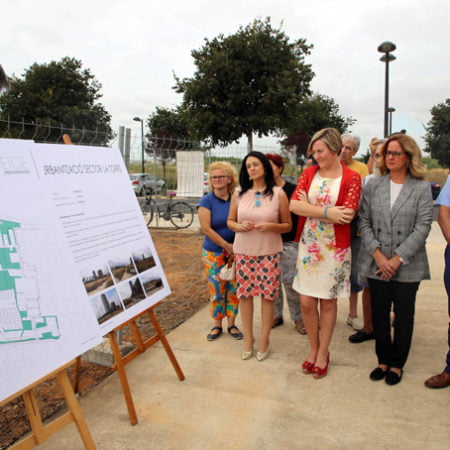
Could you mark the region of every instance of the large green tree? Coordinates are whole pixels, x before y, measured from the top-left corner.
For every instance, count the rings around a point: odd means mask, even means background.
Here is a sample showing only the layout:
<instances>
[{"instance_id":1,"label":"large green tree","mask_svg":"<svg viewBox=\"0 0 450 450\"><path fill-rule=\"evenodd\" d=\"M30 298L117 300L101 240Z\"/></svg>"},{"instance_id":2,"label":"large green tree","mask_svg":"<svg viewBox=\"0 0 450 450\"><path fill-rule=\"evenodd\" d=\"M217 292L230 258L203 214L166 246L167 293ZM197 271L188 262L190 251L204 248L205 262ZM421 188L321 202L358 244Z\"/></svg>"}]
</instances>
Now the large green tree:
<instances>
[{"instance_id":1,"label":"large green tree","mask_svg":"<svg viewBox=\"0 0 450 450\"><path fill-rule=\"evenodd\" d=\"M99 102L101 85L92 74L89 69L82 69L82 62L73 58L65 57L58 61L53 61L47 64L34 64L27 69L22 78L13 76L10 80L10 88L0 96L0 128L7 128L6 120L10 120L8 135L12 137L32 138L38 140L56 141L60 136L62 131L70 134L74 143L83 138L85 142L98 143L106 143L113 135L110 125L111 116ZM23 127L18 124L14 126L13 122L36 123L49 127ZM87 133L75 130L91 130Z\"/></svg>"},{"instance_id":2,"label":"large green tree","mask_svg":"<svg viewBox=\"0 0 450 450\"><path fill-rule=\"evenodd\" d=\"M323 128L331 127L335 128L341 133L347 132L352 125L357 121L351 117L346 117L342 116L339 110L339 105L330 97L316 93L312 95L304 98L301 102L295 116L287 123L279 133L280 136L287 136L280 142L282 146L282 153L291 158L295 157L296 162L303 166L305 160L306 152L310 139L315 132Z\"/></svg>"},{"instance_id":3,"label":"large green tree","mask_svg":"<svg viewBox=\"0 0 450 450\"><path fill-rule=\"evenodd\" d=\"M304 127L304 131L311 136L316 132L323 128L330 127L336 128L340 133L344 133L348 131L351 126L357 121L351 117L345 117L340 113L339 106L332 97L315 93L314 94L303 98L297 110L296 115L292 115L291 120L285 124L283 128L284 134L288 136L300 127Z\"/></svg>"},{"instance_id":4,"label":"large green tree","mask_svg":"<svg viewBox=\"0 0 450 450\"><path fill-rule=\"evenodd\" d=\"M305 56L309 54L312 46L307 44L305 38L291 42L282 30L273 28L269 18L263 21L258 19L229 36L220 35L212 40L205 39L205 46L191 52L197 69L192 77L183 79L176 78L176 91L183 94L183 106L189 113L189 128L200 140L207 140L214 145L224 145L239 141L243 135L247 137L251 149L253 132L262 137L283 128L297 113L299 105L304 97L310 94L309 85L314 75L309 64L305 64Z\"/></svg>"},{"instance_id":5,"label":"large green tree","mask_svg":"<svg viewBox=\"0 0 450 450\"><path fill-rule=\"evenodd\" d=\"M194 147L199 148L191 138L187 125L186 112L180 107L172 109L157 107L155 112L151 114L147 120L147 125L150 131L146 136L146 144L145 149L146 153L159 159L163 166L163 173L165 179L166 171L166 163L174 158L177 150L192 150Z\"/></svg>"},{"instance_id":6,"label":"large green tree","mask_svg":"<svg viewBox=\"0 0 450 450\"><path fill-rule=\"evenodd\" d=\"M426 134L424 138L426 143L425 151L430 153L431 157L437 160L442 167L450 167L450 99L446 99L445 102L432 107L431 112L431 118L426 127Z\"/></svg>"},{"instance_id":7,"label":"large green tree","mask_svg":"<svg viewBox=\"0 0 450 450\"><path fill-rule=\"evenodd\" d=\"M3 89L7 89L9 86L8 78L2 66L0 64L0 93Z\"/></svg>"}]
</instances>

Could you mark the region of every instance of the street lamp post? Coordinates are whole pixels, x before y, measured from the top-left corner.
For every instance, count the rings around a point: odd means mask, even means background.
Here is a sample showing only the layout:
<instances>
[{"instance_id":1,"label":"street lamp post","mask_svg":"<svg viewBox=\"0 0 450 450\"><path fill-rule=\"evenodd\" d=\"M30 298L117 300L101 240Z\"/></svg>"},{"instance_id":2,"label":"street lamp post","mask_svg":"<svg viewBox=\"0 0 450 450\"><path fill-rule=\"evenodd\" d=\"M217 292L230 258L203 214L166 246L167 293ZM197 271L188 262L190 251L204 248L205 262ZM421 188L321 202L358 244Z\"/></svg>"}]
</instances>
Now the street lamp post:
<instances>
[{"instance_id":1,"label":"street lamp post","mask_svg":"<svg viewBox=\"0 0 450 450\"><path fill-rule=\"evenodd\" d=\"M396 45L392 42L386 41L378 46L378 51L384 55L379 60L386 63L385 76L385 94L384 117L384 137L386 138L388 135L388 116L389 94L389 62L393 61L397 58L390 53L396 49Z\"/></svg>"},{"instance_id":2,"label":"street lamp post","mask_svg":"<svg viewBox=\"0 0 450 450\"><path fill-rule=\"evenodd\" d=\"M142 169L142 173L145 173L144 154L144 121L142 118L138 117L134 117L133 120L141 122L141 159Z\"/></svg>"},{"instance_id":3,"label":"street lamp post","mask_svg":"<svg viewBox=\"0 0 450 450\"><path fill-rule=\"evenodd\" d=\"M389 118L389 135L393 134L392 133L392 113L396 111L396 109L392 107L390 107L388 108Z\"/></svg>"}]
</instances>

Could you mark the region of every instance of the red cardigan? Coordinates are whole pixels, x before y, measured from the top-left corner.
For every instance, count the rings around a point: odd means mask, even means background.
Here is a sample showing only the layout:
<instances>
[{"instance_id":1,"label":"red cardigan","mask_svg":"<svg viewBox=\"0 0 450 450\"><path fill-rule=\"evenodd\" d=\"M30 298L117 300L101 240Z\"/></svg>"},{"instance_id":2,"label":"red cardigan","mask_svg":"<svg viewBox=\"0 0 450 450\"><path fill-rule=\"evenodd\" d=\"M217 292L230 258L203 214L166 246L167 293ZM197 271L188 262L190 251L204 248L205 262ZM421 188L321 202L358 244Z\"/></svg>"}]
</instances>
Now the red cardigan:
<instances>
[{"instance_id":1,"label":"red cardigan","mask_svg":"<svg viewBox=\"0 0 450 450\"><path fill-rule=\"evenodd\" d=\"M349 168L341 162L343 169L342 179L337 200L335 206L345 206L356 211L358 210L361 190L361 178L359 174ZM313 179L320 167L317 165L307 168L302 174L295 190L291 197L292 200L299 200L299 191L309 192L310 187ZM334 228L337 248L348 248L351 242L350 235L350 224L334 224ZM295 241L299 242L306 219L303 215L299 217Z\"/></svg>"}]
</instances>

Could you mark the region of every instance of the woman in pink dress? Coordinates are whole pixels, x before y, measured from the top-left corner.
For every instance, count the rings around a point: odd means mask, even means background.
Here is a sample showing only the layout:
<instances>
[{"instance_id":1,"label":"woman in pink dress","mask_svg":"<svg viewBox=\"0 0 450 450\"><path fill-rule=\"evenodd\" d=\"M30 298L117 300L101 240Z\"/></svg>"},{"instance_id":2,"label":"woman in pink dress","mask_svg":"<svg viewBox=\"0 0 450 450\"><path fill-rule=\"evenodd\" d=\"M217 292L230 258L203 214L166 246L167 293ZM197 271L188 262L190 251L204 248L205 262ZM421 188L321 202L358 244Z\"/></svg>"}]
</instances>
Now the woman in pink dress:
<instances>
[{"instance_id":1,"label":"woman in pink dress","mask_svg":"<svg viewBox=\"0 0 450 450\"><path fill-rule=\"evenodd\" d=\"M274 312L274 301L277 299L280 287L280 261L283 248L281 234L291 230L291 221L288 199L282 188L275 185L273 171L268 159L261 152L250 152L243 160L239 178L240 186L232 197L227 225L235 234L233 249L235 256L236 270L237 295L240 300L241 316L244 335L244 348L241 359L248 360L254 355L253 314L253 296L261 296L261 314L262 328L256 357L259 362L265 360L269 354L269 338Z\"/></svg>"}]
</instances>

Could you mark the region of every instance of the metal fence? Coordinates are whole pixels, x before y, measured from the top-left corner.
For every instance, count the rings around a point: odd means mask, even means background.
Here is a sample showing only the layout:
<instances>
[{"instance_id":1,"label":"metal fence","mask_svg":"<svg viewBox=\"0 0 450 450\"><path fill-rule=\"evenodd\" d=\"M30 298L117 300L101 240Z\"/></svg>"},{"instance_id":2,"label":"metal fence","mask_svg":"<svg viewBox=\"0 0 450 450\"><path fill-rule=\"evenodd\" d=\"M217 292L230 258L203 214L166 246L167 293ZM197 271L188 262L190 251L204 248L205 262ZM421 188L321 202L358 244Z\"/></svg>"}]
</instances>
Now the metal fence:
<instances>
[{"instance_id":1,"label":"metal fence","mask_svg":"<svg viewBox=\"0 0 450 450\"><path fill-rule=\"evenodd\" d=\"M211 148L206 148L197 141L191 141L183 139L176 139L170 136L153 136L148 140L145 136L142 143L142 133L128 129L129 141L129 156L123 158L130 173L143 171L152 174L165 181L166 190L177 190L176 151L204 150L205 172L211 163L215 161L225 159L232 163L239 170L242 159L247 152L247 144L233 144L222 147L218 146ZM68 127L61 124L57 126L48 123L15 121L8 119L0 119L0 138L30 139L40 143L63 143L63 135L69 135L72 143L76 145L117 147L123 149L124 145L119 132L115 132L112 140L107 133L97 130L89 130L85 128ZM254 145L253 149L265 153L280 153L281 144L275 143L271 145ZM296 168L291 164L286 164L285 174L295 176ZM125 151L121 151L124 156Z\"/></svg>"},{"instance_id":2,"label":"metal fence","mask_svg":"<svg viewBox=\"0 0 450 450\"><path fill-rule=\"evenodd\" d=\"M119 147L119 133L115 131L112 139L107 133L97 130L91 130L84 128L71 127L61 124L57 126L47 123L36 121L29 122L14 120L6 119L0 119L0 138L30 139L42 143L63 143L63 134L68 134L75 145L93 145L115 147ZM180 150L204 150L206 159L215 157L232 158L243 158L247 151L247 144L232 144L222 147L218 146L211 148L206 148L197 141L178 139L168 136L156 136L148 140L144 138L144 148L156 148L157 153L168 153ZM141 133L133 132L130 136L130 161L141 162L142 154L142 140ZM254 145L254 149L264 153L275 152L280 152L280 144L258 145ZM145 158L147 163L151 162L152 155L146 153Z\"/></svg>"},{"instance_id":3,"label":"metal fence","mask_svg":"<svg viewBox=\"0 0 450 450\"><path fill-rule=\"evenodd\" d=\"M36 122L17 121L0 119L0 138L30 139L42 143L62 143L62 138L64 134L70 135L73 143L79 145L87 145L110 146L114 144L116 138L111 140L108 133L102 132L97 129L95 130L82 129L74 127L68 127L61 124L58 126Z\"/></svg>"}]
</instances>

